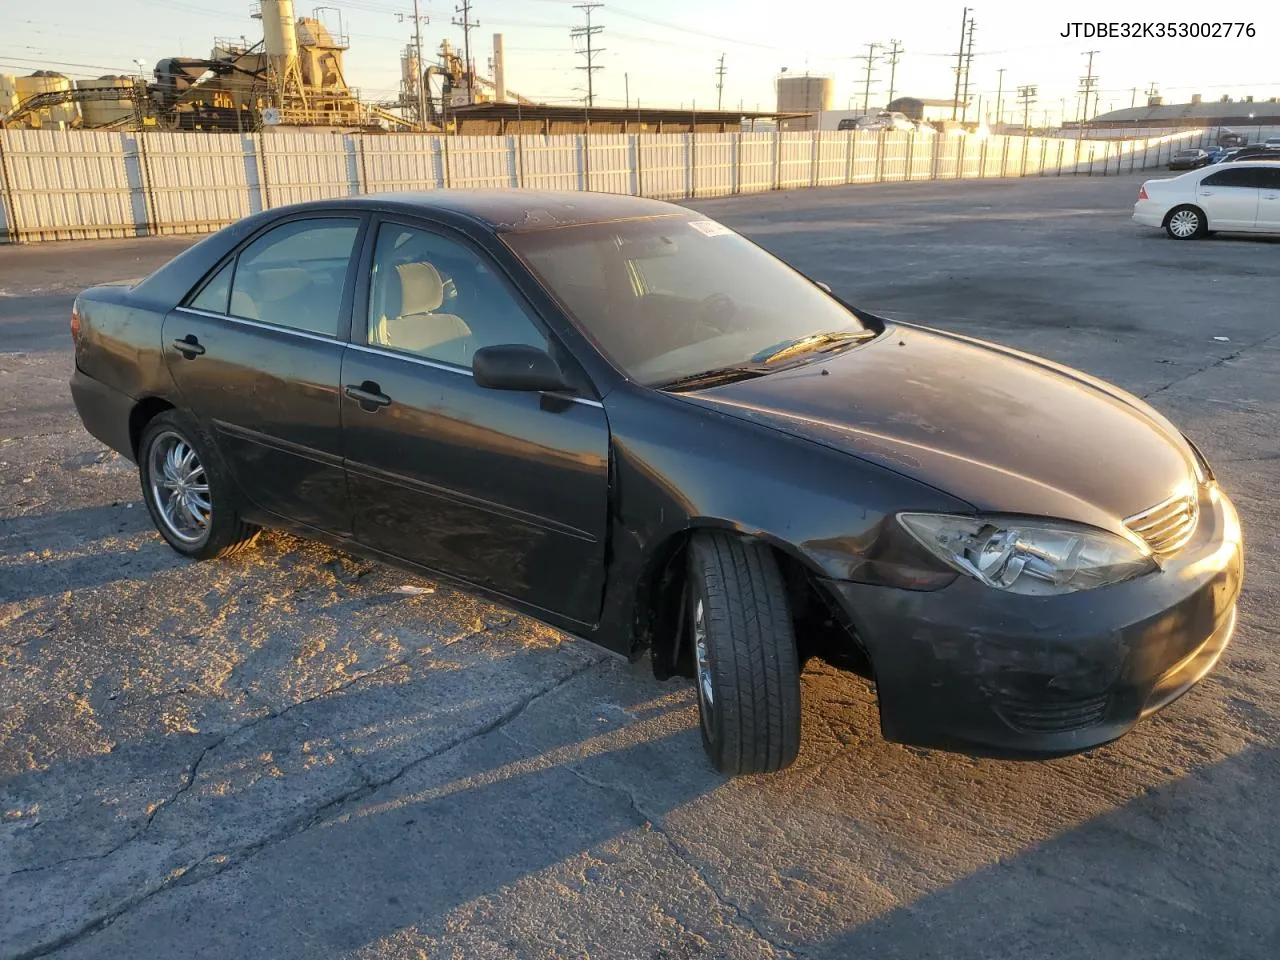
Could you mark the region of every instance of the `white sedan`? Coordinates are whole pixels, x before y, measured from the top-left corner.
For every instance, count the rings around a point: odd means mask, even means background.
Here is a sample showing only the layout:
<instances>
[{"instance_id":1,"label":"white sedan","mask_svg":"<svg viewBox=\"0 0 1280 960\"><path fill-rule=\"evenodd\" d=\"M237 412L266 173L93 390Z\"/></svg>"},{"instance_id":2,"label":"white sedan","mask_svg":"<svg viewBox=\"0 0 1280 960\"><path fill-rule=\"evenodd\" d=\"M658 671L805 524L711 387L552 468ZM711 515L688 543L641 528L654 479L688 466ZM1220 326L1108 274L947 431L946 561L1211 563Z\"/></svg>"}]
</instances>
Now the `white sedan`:
<instances>
[{"instance_id":1,"label":"white sedan","mask_svg":"<svg viewBox=\"0 0 1280 960\"><path fill-rule=\"evenodd\" d=\"M1185 240L1196 239L1216 231L1280 234L1280 163L1272 161L1239 161L1226 164L1212 165L1171 178L1148 180L1142 184L1132 217L1138 224L1164 228L1172 238Z\"/></svg>"}]
</instances>

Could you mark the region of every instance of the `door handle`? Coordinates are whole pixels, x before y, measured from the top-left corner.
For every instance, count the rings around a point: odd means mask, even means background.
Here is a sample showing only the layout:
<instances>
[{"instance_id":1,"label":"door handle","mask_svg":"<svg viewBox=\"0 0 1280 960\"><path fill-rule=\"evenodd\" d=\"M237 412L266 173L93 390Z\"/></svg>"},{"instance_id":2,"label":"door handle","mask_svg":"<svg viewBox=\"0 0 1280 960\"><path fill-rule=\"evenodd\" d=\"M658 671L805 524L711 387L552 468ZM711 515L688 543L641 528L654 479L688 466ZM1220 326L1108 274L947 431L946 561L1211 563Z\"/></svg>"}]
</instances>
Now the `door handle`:
<instances>
[{"instance_id":1,"label":"door handle","mask_svg":"<svg viewBox=\"0 0 1280 960\"><path fill-rule=\"evenodd\" d=\"M1200 194L1203 196L1210 196L1214 195L1214 191L1210 190L1206 190L1202 189Z\"/></svg>"},{"instance_id":2,"label":"door handle","mask_svg":"<svg viewBox=\"0 0 1280 960\"><path fill-rule=\"evenodd\" d=\"M173 347L183 354L186 359L191 360L198 356L203 355L206 351L205 347L201 345L195 335L188 335L184 338L172 340Z\"/></svg>"},{"instance_id":3,"label":"door handle","mask_svg":"<svg viewBox=\"0 0 1280 960\"><path fill-rule=\"evenodd\" d=\"M346 396L358 402L363 410L374 413L377 409L391 405L391 398L381 392L380 387L376 382L365 381L358 385L347 385L344 392Z\"/></svg>"}]
</instances>

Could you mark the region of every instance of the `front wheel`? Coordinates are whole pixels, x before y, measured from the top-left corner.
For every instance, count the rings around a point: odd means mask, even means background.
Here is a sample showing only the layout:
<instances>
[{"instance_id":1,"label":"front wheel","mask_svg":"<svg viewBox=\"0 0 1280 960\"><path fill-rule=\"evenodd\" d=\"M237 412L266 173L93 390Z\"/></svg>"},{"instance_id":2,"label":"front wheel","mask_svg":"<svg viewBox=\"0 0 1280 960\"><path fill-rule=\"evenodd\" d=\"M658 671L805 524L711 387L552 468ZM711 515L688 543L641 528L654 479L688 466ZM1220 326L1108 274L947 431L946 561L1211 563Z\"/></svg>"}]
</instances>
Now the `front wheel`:
<instances>
[{"instance_id":1,"label":"front wheel","mask_svg":"<svg viewBox=\"0 0 1280 960\"><path fill-rule=\"evenodd\" d=\"M1203 236L1208 232L1206 219L1202 211L1196 207L1190 206L1181 206L1173 210L1168 217L1165 224L1166 231L1172 238L1183 240L1197 239Z\"/></svg>"},{"instance_id":2,"label":"front wheel","mask_svg":"<svg viewBox=\"0 0 1280 960\"><path fill-rule=\"evenodd\" d=\"M690 543L686 627L693 643L702 740L715 769L729 775L774 772L791 764L798 754L801 724L799 661L784 579L771 550L765 545L720 532L697 534Z\"/></svg>"},{"instance_id":3,"label":"front wheel","mask_svg":"<svg viewBox=\"0 0 1280 960\"><path fill-rule=\"evenodd\" d=\"M148 423L140 440L138 462L144 500L156 528L173 549L193 559L211 559L226 555L251 543L258 529L243 522L234 511L230 481L210 441L192 418L173 409L157 416Z\"/></svg>"}]
</instances>

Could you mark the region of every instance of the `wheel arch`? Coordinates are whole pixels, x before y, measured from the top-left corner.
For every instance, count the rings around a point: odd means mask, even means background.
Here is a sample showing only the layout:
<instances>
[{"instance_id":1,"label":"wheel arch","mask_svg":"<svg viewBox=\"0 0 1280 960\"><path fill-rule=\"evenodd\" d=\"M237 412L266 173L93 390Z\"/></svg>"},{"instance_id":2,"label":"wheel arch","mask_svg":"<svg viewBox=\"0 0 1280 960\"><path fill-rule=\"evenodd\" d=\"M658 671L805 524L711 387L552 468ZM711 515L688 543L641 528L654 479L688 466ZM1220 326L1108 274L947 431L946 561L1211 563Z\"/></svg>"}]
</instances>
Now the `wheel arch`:
<instances>
[{"instance_id":1,"label":"wheel arch","mask_svg":"<svg viewBox=\"0 0 1280 960\"><path fill-rule=\"evenodd\" d=\"M744 539L760 542L769 547L787 584L793 622L806 615L813 604L829 607L835 602L821 587L823 572L806 559L794 545L762 531L720 518L696 518L687 526L669 535L651 551L643 567L634 595L633 658L648 648L655 676L659 679L692 674L686 648L680 642L683 626L679 623L680 603L687 577L687 557L689 544L694 536L703 531L722 531L736 534ZM847 624L841 622L839 626L847 631Z\"/></svg>"},{"instance_id":2,"label":"wheel arch","mask_svg":"<svg viewBox=\"0 0 1280 960\"><path fill-rule=\"evenodd\" d=\"M1210 229L1210 222L1208 214L1198 203L1192 202L1175 203L1165 214L1161 223L1162 228L1167 229L1169 223L1174 214L1180 210L1185 209L1190 209L1195 211L1203 220L1205 230Z\"/></svg>"},{"instance_id":3,"label":"wheel arch","mask_svg":"<svg viewBox=\"0 0 1280 960\"><path fill-rule=\"evenodd\" d=\"M140 454L139 445L143 434L147 426L156 416L169 410L175 409L175 405L169 401L159 396L149 396L141 399L135 404L130 413L129 420L129 432L130 448L136 463Z\"/></svg>"}]
</instances>

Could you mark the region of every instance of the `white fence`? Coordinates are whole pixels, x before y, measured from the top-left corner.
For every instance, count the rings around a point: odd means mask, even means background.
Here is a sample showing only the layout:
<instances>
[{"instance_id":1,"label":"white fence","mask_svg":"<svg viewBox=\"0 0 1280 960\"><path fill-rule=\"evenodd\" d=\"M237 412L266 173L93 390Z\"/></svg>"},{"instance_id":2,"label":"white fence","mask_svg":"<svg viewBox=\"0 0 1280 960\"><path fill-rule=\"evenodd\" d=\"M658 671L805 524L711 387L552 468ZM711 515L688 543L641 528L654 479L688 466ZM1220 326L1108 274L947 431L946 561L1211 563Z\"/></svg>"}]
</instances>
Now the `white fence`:
<instances>
[{"instance_id":1,"label":"white fence","mask_svg":"<svg viewBox=\"0 0 1280 960\"><path fill-rule=\"evenodd\" d=\"M506 136L342 135L302 132L255 134L2 130L0 142L0 240L17 242L212 232L250 213L295 202L382 192L455 188L522 188L611 192L675 200L860 183L996 177L1110 175L1163 166L1175 148L1209 142L1209 132L1196 131L1122 141L979 136L923 136L894 132L791 132L771 133Z\"/></svg>"}]
</instances>

